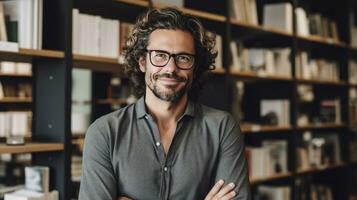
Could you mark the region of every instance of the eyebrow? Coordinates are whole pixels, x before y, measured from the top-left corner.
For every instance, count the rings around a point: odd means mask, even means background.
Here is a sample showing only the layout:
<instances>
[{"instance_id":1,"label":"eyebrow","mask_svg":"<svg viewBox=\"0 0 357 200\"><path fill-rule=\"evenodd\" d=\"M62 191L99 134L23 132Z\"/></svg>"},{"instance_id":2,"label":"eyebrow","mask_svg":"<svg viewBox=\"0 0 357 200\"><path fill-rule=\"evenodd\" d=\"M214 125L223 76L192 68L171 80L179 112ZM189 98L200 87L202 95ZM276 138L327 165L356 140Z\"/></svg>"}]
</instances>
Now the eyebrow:
<instances>
[{"instance_id":1,"label":"eyebrow","mask_svg":"<svg viewBox=\"0 0 357 200\"><path fill-rule=\"evenodd\" d=\"M148 50L152 50L164 52L166 53L178 55L183 54L191 55L195 55L195 54L187 52L181 51L177 53L172 53L168 51L159 49L154 49L148 48Z\"/></svg>"}]
</instances>

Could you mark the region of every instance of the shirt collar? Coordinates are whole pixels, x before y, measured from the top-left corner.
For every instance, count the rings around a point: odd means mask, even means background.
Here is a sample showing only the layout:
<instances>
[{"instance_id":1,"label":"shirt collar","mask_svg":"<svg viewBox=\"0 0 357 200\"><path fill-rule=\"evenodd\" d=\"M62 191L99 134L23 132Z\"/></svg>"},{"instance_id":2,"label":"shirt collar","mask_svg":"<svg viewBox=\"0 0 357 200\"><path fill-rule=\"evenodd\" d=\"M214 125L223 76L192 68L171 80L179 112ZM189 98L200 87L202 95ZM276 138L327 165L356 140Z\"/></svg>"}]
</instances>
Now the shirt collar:
<instances>
[{"instance_id":1,"label":"shirt collar","mask_svg":"<svg viewBox=\"0 0 357 200\"><path fill-rule=\"evenodd\" d=\"M141 97L135 104L135 109L136 115L138 119L141 118L146 117L144 116L149 115L146 110L145 101L144 97ZM189 101L186 107L184 114L181 116L183 117L187 115L187 116L191 116L194 117L195 115L195 103L191 101Z\"/></svg>"}]
</instances>

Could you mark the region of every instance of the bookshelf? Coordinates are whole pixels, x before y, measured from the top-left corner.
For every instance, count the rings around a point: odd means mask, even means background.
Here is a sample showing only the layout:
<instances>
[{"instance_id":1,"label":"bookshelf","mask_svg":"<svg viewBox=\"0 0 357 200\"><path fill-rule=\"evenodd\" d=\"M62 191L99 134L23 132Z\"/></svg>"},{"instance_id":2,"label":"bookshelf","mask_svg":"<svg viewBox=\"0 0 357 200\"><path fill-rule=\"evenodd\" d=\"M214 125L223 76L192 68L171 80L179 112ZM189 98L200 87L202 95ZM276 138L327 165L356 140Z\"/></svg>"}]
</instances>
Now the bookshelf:
<instances>
[{"instance_id":1,"label":"bookshelf","mask_svg":"<svg viewBox=\"0 0 357 200\"><path fill-rule=\"evenodd\" d=\"M9 153L13 154L28 153L47 152L63 151L64 149L64 145L61 143L34 143L31 142L27 143L25 145L11 146L4 144L0 144L0 153Z\"/></svg>"},{"instance_id":2,"label":"bookshelf","mask_svg":"<svg viewBox=\"0 0 357 200\"><path fill-rule=\"evenodd\" d=\"M355 170L356 164L349 161L347 145L341 145L342 163L304 170L298 170L296 151L303 132L310 131L319 133L336 132L342 144L349 144L348 137L349 129L356 124L349 123L348 108L348 88L357 87L357 85L348 83L348 74L347 65L349 57L357 57L357 49L349 44L347 13L351 10L347 5L352 4L349 0L344 0L338 11L344 13L339 16L334 12L320 8L324 1L310 2L306 0L276 1L270 0L256 0L258 8L258 24L253 24L235 19L230 15L232 3L228 0L221 2L210 0L204 5L190 1L185 1L185 8L179 8L185 13L198 17L208 29L216 32L223 36L223 68L218 68L213 72L207 87L203 92L202 103L230 111L233 103L232 85L239 81L245 83L243 109L246 118L253 122L260 121L259 104L262 99L287 99L290 103L288 125L273 125L265 124L251 125L241 122L241 130L245 135L247 145L258 145L265 140L283 140L288 142L288 171L271 176L251 180L253 194L259 185L269 184L277 182L281 185L294 186L291 180L301 177L313 177L310 181L321 181L320 173L335 173L347 179L351 178L345 172ZM16 98L0 99L0 104L32 104L34 117L31 141L23 146L8 146L0 145L0 153L33 153L33 164L50 166L55 173L51 179L51 188L59 190L61 199L76 198L76 192L71 189L71 185L78 187L79 183L72 183L70 175L71 154L83 145L83 135L71 135L71 104L89 104L92 109L92 121L101 115L111 111L110 106L114 104L126 104L125 100L118 98L109 98L106 93L112 74L118 75L123 78L124 66L115 58L72 53L72 9L76 8L84 13L133 23L137 15L150 7L160 8L164 5L142 0L88 1L81 0L69 1L56 0L51 2L44 1L44 18L48 19L43 23L43 50L20 48L18 52L0 51L1 56L4 60L29 62L33 63L33 76L24 75L0 74L0 78L33 78L34 87L33 98L22 99ZM337 21L340 37L338 41L315 35L304 36L297 34L295 26L292 32L262 25L262 5L275 2L291 2L293 9L301 5L310 13L319 12L330 15ZM238 71L231 68L230 41L240 40L248 48L291 48L291 77L261 74L249 71ZM311 85L321 99L339 97L341 101L341 123L325 123L300 126L296 123L300 110L297 87L302 84ZM304 50L312 52L312 57L328 59L332 56L339 64L339 81L307 79L295 76L297 67L294 60L298 52ZM92 100L83 102L71 102L71 72L72 68L92 70ZM338 185L345 184L337 180L322 180L332 186L334 194L338 199L347 199L347 194ZM357 189L349 186L350 191ZM218 95L212 96L212 90ZM222 95L229 98L221 99ZM318 106L315 102L314 109ZM293 15L293 21L297 16Z\"/></svg>"}]
</instances>

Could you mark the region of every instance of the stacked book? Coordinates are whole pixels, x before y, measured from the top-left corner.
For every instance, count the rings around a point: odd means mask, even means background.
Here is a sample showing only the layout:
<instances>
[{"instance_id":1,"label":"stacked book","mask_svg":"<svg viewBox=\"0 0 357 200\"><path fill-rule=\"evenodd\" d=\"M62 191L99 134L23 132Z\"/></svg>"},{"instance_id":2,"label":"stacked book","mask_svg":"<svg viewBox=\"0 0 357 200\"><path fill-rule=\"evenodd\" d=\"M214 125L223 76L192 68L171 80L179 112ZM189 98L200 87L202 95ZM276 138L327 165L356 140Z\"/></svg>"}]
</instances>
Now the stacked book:
<instances>
[{"instance_id":1,"label":"stacked book","mask_svg":"<svg viewBox=\"0 0 357 200\"><path fill-rule=\"evenodd\" d=\"M309 58L309 54L306 52L299 52L296 56L295 60L296 64L296 77L298 78L310 80L332 81L337 82L340 80L339 67L339 65L337 61L329 60L321 58L315 59Z\"/></svg>"},{"instance_id":2,"label":"stacked book","mask_svg":"<svg viewBox=\"0 0 357 200\"><path fill-rule=\"evenodd\" d=\"M9 112L0 112L0 137L6 137L12 135L25 136L29 136L31 132L31 126L32 114L31 112L17 111L13 111Z\"/></svg>"},{"instance_id":3,"label":"stacked book","mask_svg":"<svg viewBox=\"0 0 357 200\"><path fill-rule=\"evenodd\" d=\"M248 163L249 173L250 178L252 179L269 177L280 173L284 173L288 171L287 163L287 151L288 145L286 140L267 140L263 142L261 147L246 147L246 154Z\"/></svg>"},{"instance_id":4,"label":"stacked book","mask_svg":"<svg viewBox=\"0 0 357 200\"><path fill-rule=\"evenodd\" d=\"M293 7L291 3L276 3L272 4L265 4L263 8L263 26L280 30L290 33L294 32L293 31Z\"/></svg>"},{"instance_id":5,"label":"stacked book","mask_svg":"<svg viewBox=\"0 0 357 200\"><path fill-rule=\"evenodd\" d=\"M301 146L297 148L297 165L299 170L307 170L313 168L325 167L328 166L341 163L341 156L340 141L337 133L312 134L311 132L305 132L303 135L303 142Z\"/></svg>"},{"instance_id":6,"label":"stacked book","mask_svg":"<svg viewBox=\"0 0 357 200\"><path fill-rule=\"evenodd\" d=\"M4 1L0 2L0 47L4 50L19 50L15 48L17 48L42 49L43 6L43 0L15 0L13 1ZM7 44L12 42L16 45L9 45Z\"/></svg>"},{"instance_id":7,"label":"stacked book","mask_svg":"<svg viewBox=\"0 0 357 200\"><path fill-rule=\"evenodd\" d=\"M291 188L288 186L273 186L265 185L261 185L259 186L258 187L258 192L256 196L258 196L258 197L254 199L274 200L290 200L291 198Z\"/></svg>"},{"instance_id":8,"label":"stacked book","mask_svg":"<svg viewBox=\"0 0 357 200\"><path fill-rule=\"evenodd\" d=\"M0 74L5 74L22 75L32 75L32 65L31 63L21 62L2 61L1 61L0 64Z\"/></svg>"},{"instance_id":9,"label":"stacked book","mask_svg":"<svg viewBox=\"0 0 357 200\"><path fill-rule=\"evenodd\" d=\"M114 58L118 58L126 37L127 37L133 26L133 25L127 23L123 23L116 19L109 19L103 18L99 16L80 13L78 9L73 9L73 31L72 35L73 39L73 53L92 56L100 56Z\"/></svg>"},{"instance_id":10,"label":"stacked book","mask_svg":"<svg viewBox=\"0 0 357 200\"><path fill-rule=\"evenodd\" d=\"M258 18L257 9L256 0L232 0L231 3L231 17L241 22L257 25L258 25Z\"/></svg>"},{"instance_id":11,"label":"stacked book","mask_svg":"<svg viewBox=\"0 0 357 200\"><path fill-rule=\"evenodd\" d=\"M230 67L232 71L241 72L248 72L253 73L259 76L271 76L292 77L292 68L290 59L291 49L289 48L274 48L270 49L264 48L252 48L248 49L243 47L243 45L239 42L232 41L230 44L231 55L232 59Z\"/></svg>"}]
</instances>

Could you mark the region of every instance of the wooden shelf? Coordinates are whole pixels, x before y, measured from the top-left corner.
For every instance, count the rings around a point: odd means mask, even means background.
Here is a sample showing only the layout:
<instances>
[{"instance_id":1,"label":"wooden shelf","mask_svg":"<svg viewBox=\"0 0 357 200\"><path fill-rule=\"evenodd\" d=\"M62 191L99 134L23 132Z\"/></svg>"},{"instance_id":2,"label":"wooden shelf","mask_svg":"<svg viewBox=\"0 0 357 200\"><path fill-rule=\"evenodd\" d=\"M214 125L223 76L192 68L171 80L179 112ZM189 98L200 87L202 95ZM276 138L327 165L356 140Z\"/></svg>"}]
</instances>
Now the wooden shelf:
<instances>
[{"instance_id":1,"label":"wooden shelf","mask_svg":"<svg viewBox=\"0 0 357 200\"><path fill-rule=\"evenodd\" d=\"M311 124L303 126L299 126L296 128L300 130L309 129L328 129L333 128L331 129L336 128L346 128L346 124L342 123L341 124L331 123L326 123L322 124Z\"/></svg>"},{"instance_id":2,"label":"wooden shelf","mask_svg":"<svg viewBox=\"0 0 357 200\"><path fill-rule=\"evenodd\" d=\"M118 2L124 3L137 6L145 7L149 7L149 1L147 0L115 0Z\"/></svg>"},{"instance_id":3,"label":"wooden shelf","mask_svg":"<svg viewBox=\"0 0 357 200\"><path fill-rule=\"evenodd\" d=\"M124 71L124 66L120 64L119 63L119 59L117 58L112 58L97 56L92 56L76 54L73 54L73 66L77 68L81 68L88 69L96 71L111 72L116 73L114 72L121 73Z\"/></svg>"},{"instance_id":4,"label":"wooden shelf","mask_svg":"<svg viewBox=\"0 0 357 200\"><path fill-rule=\"evenodd\" d=\"M313 84L326 85L343 86L347 86L348 84L346 82L342 81L332 81L316 80L305 79L299 78L294 79L299 83L308 84Z\"/></svg>"},{"instance_id":5,"label":"wooden shelf","mask_svg":"<svg viewBox=\"0 0 357 200\"><path fill-rule=\"evenodd\" d=\"M1 98L0 101L0 103L32 103L32 98L27 97L27 98L11 97L4 97L6 98Z\"/></svg>"},{"instance_id":6,"label":"wooden shelf","mask_svg":"<svg viewBox=\"0 0 357 200\"><path fill-rule=\"evenodd\" d=\"M231 75L232 75L239 78L246 79L262 80L277 81L291 81L294 79L287 77L283 76L279 76L263 75L258 75L257 73L251 72L240 72L235 70L231 70Z\"/></svg>"},{"instance_id":7,"label":"wooden shelf","mask_svg":"<svg viewBox=\"0 0 357 200\"><path fill-rule=\"evenodd\" d=\"M305 36L298 35L297 38L304 41L313 42L322 44L326 45L330 45L341 48L347 48L348 46L348 45L342 42L339 42L329 38L325 38L320 36L315 35Z\"/></svg>"},{"instance_id":8,"label":"wooden shelf","mask_svg":"<svg viewBox=\"0 0 357 200\"><path fill-rule=\"evenodd\" d=\"M344 163L340 163L338 164L331 165L329 166L318 167L307 169L299 170L298 169L296 173L298 174L302 174L311 173L320 172L329 170L343 167L348 166L348 164Z\"/></svg>"},{"instance_id":9,"label":"wooden shelf","mask_svg":"<svg viewBox=\"0 0 357 200\"><path fill-rule=\"evenodd\" d=\"M254 178L250 179L250 183L254 185L254 184L258 184L264 182L276 180L286 178L292 177L293 175L293 173L289 172L285 172L287 173L282 173L274 175L269 177L263 178Z\"/></svg>"},{"instance_id":10,"label":"wooden shelf","mask_svg":"<svg viewBox=\"0 0 357 200\"><path fill-rule=\"evenodd\" d=\"M46 50L30 49L20 48L18 52L2 51L0 51L0 54L6 56L12 56L10 55L17 56L35 57L39 57L56 58L64 58L64 52L60 51L50 50Z\"/></svg>"},{"instance_id":11,"label":"wooden shelf","mask_svg":"<svg viewBox=\"0 0 357 200\"><path fill-rule=\"evenodd\" d=\"M214 70L210 71L215 74L225 74L225 69L222 67L218 68L215 68Z\"/></svg>"},{"instance_id":12,"label":"wooden shelf","mask_svg":"<svg viewBox=\"0 0 357 200\"><path fill-rule=\"evenodd\" d=\"M293 34L285 31L273 28L266 27L259 25L252 24L250 23L240 21L236 19L231 18L230 20L232 25L239 26L239 27L251 29L256 31L265 32L267 33L279 35L287 37L293 37Z\"/></svg>"},{"instance_id":13,"label":"wooden shelf","mask_svg":"<svg viewBox=\"0 0 357 200\"><path fill-rule=\"evenodd\" d=\"M21 74L7 73L0 73L0 77L32 77L32 74Z\"/></svg>"},{"instance_id":14,"label":"wooden shelf","mask_svg":"<svg viewBox=\"0 0 357 200\"><path fill-rule=\"evenodd\" d=\"M43 152L60 151L64 150L64 144L62 143L40 143L30 142L32 143L27 143L24 145L15 145L13 146L4 144L0 144L0 153L10 153L14 154L19 153L28 153Z\"/></svg>"},{"instance_id":15,"label":"wooden shelf","mask_svg":"<svg viewBox=\"0 0 357 200\"><path fill-rule=\"evenodd\" d=\"M267 132L284 131L291 131L292 129L292 127L290 126L279 126L265 125L261 125L245 124L243 123L241 127L242 132L245 133L263 132Z\"/></svg>"},{"instance_id":16,"label":"wooden shelf","mask_svg":"<svg viewBox=\"0 0 357 200\"><path fill-rule=\"evenodd\" d=\"M213 21L224 22L226 21L226 17L225 16L207 12L202 11L188 8L177 8L184 13L200 18L205 19L211 20ZM116 0L117 2L124 3L136 6L144 7L148 8L149 6L149 1L141 0ZM155 8L161 8L166 7L171 5L160 3L153 3L152 7L153 6Z\"/></svg>"}]
</instances>

